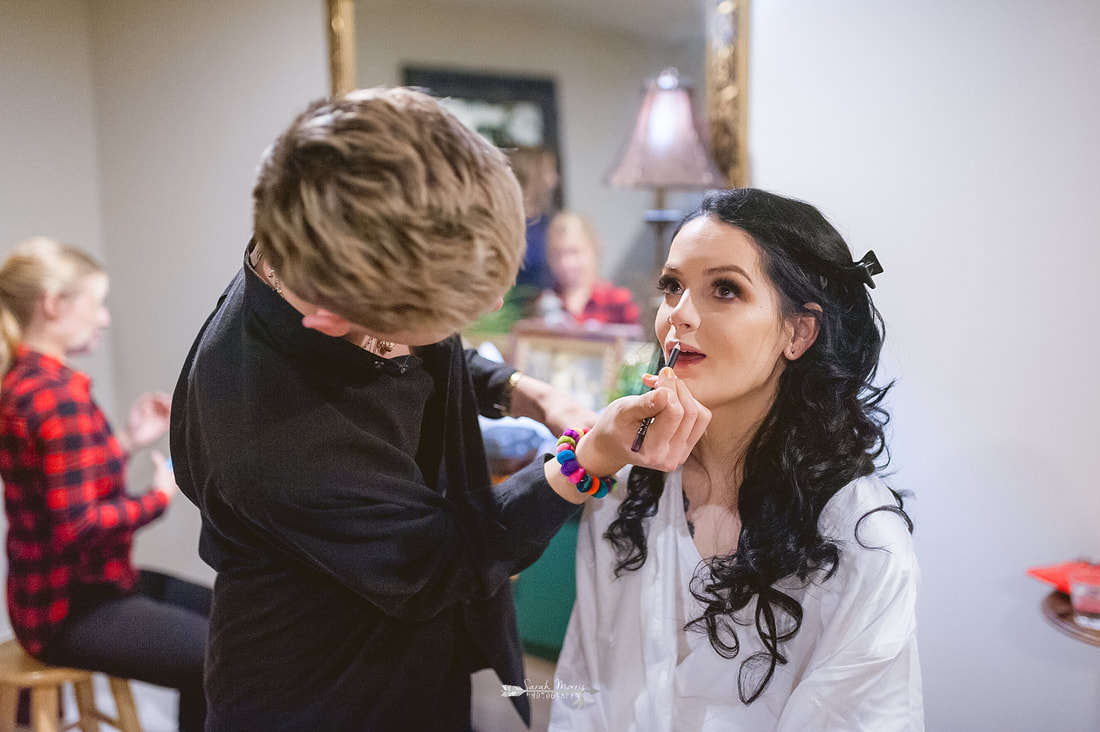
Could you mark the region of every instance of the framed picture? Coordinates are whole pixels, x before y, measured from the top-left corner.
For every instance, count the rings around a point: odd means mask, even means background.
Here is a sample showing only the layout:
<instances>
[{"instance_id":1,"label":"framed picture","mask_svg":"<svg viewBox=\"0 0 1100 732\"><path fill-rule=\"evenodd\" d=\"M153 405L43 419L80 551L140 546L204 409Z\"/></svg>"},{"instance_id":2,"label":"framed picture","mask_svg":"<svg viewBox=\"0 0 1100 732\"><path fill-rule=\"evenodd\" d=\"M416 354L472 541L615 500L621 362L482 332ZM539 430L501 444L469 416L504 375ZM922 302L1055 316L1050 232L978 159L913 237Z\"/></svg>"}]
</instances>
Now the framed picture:
<instances>
[{"instance_id":1,"label":"framed picture","mask_svg":"<svg viewBox=\"0 0 1100 732\"><path fill-rule=\"evenodd\" d=\"M465 124L502 149L525 149L546 151L552 155L560 180L562 165L560 150L555 82L551 78L515 76L459 70L406 66L403 70L403 83L408 86L420 87L440 100L442 104ZM555 208L563 207L561 185L554 190Z\"/></svg>"},{"instance_id":2,"label":"framed picture","mask_svg":"<svg viewBox=\"0 0 1100 732\"><path fill-rule=\"evenodd\" d=\"M652 365L656 352L655 344L643 340L642 330L639 326L605 325L596 330L580 328L550 327L536 319L517 322L511 333L513 341L511 362L521 371L548 383L577 399L581 404L599 412L613 399L627 393L641 393L640 376Z\"/></svg>"}]
</instances>

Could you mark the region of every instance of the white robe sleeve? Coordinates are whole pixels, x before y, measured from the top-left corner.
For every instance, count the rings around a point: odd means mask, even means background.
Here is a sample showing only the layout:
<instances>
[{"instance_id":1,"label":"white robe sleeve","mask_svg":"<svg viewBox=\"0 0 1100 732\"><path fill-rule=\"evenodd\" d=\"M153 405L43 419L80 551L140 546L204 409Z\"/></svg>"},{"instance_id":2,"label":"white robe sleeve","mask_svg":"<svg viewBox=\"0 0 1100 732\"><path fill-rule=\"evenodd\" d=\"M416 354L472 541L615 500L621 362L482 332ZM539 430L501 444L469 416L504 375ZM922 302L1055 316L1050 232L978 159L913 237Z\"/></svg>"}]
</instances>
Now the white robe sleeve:
<instances>
[{"instance_id":1,"label":"white robe sleeve","mask_svg":"<svg viewBox=\"0 0 1100 732\"><path fill-rule=\"evenodd\" d=\"M615 611L607 606L617 603L613 591L612 553L603 535L616 513L619 502L614 496L600 501L587 501L579 528L576 551L576 600L570 618L563 648L555 669L555 686L573 689L582 686L595 692L563 693L555 696L550 730L595 731L609 728L601 700L593 697L596 693L601 696L615 692L603 682L616 678L614 657L610 655L600 658L600 651L608 641L614 643L614 632L606 628L606 618Z\"/></svg>"},{"instance_id":2,"label":"white robe sleeve","mask_svg":"<svg viewBox=\"0 0 1100 732\"><path fill-rule=\"evenodd\" d=\"M894 513L882 511L871 514L858 526L858 537L865 546L856 541L856 521L881 500L869 505L867 492L853 491L850 500L828 508L839 523L841 561L836 574L822 585L811 586L806 595L820 595L823 632L780 717L776 732L841 732L871 730L878 732L919 732L924 729L921 679L916 641L916 599L920 575L905 522Z\"/></svg>"}]
</instances>

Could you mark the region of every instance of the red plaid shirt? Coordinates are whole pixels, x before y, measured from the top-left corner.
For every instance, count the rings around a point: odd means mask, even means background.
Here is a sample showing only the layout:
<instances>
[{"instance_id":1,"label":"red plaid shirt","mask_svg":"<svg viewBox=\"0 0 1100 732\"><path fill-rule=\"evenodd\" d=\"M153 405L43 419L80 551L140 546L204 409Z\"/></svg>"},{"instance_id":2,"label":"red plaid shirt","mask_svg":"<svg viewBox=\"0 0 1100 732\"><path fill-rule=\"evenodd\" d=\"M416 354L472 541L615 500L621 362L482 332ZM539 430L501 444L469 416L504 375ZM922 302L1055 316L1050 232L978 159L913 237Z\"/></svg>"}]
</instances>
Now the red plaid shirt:
<instances>
[{"instance_id":1,"label":"red plaid shirt","mask_svg":"<svg viewBox=\"0 0 1100 732\"><path fill-rule=\"evenodd\" d=\"M638 324L639 308L635 303L630 290L626 288L618 287L608 282L601 281L594 286L591 296L582 313L575 316L576 322L581 323L594 321L605 324Z\"/></svg>"},{"instance_id":2,"label":"red plaid shirt","mask_svg":"<svg viewBox=\"0 0 1100 732\"><path fill-rule=\"evenodd\" d=\"M32 654L40 652L69 613L72 588L83 585L114 585L124 592L132 588L138 575L130 560L133 532L164 512L169 496L157 489L138 497L129 497L125 490L125 456L99 407L91 400L89 378L52 357L21 347L0 386L0 476L3 480L8 523L7 548L8 561L7 602L13 629L21 644Z\"/></svg>"}]
</instances>

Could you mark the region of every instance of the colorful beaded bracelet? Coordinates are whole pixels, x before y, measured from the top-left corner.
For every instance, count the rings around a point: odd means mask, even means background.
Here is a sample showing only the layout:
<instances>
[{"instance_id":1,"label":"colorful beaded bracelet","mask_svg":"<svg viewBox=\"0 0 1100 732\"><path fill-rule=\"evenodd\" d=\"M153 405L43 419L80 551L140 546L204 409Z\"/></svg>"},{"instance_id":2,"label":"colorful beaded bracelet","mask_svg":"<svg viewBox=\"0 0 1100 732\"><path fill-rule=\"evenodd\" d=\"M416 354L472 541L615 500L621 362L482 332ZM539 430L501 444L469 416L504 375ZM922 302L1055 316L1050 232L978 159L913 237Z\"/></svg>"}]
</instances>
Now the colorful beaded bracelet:
<instances>
[{"instance_id":1,"label":"colorful beaded bracelet","mask_svg":"<svg viewBox=\"0 0 1100 732\"><path fill-rule=\"evenodd\" d=\"M586 433L587 429L578 432L568 428L558 440L556 459L561 466L560 473L576 485L578 492L587 494L601 499L616 488L616 478L612 476L600 477L589 475L578 463L576 457L576 446L582 436Z\"/></svg>"}]
</instances>

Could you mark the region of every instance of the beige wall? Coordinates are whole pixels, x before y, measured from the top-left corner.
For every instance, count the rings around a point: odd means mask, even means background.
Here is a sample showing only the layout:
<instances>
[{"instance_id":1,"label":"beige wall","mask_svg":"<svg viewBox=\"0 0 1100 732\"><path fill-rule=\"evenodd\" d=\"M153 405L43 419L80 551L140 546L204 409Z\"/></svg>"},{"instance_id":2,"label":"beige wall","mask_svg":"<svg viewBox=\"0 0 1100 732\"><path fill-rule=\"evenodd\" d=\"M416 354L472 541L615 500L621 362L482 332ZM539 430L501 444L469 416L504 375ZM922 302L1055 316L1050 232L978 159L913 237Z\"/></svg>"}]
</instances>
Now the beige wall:
<instances>
[{"instance_id":1,"label":"beige wall","mask_svg":"<svg viewBox=\"0 0 1100 732\"><path fill-rule=\"evenodd\" d=\"M698 44L670 46L621 33L612 33L583 25L575 18L556 17L548 10L535 17L503 9L493 12L464 11L430 0L391 2L356 2L357 52L357 80L361 86L400 84L404 65L413 65L553 78L557 89L565 206L592 218L603 243L603 274L648 296L653 293L653 232L642 223L642 210L652 206L651 192L613 189L602 182L632 126L640 101L643 81L669 66L677 66L684 76L699 82L699 104L702 108L702 48ZM693 205L698 197L680 196L677 205Z\"/></svg>"},{"instance_id":2,"label":"beige wall","mask_svg":"<svg viewBox=\"0 0 1100 732\"><path fill-rule=\"evenodd\" d=\"M113 327L98 357L78 364L94 375L96 396L112 420L123 420L127 406L142 392L155 389L171 391L194 335L238 266L250 233L250 185L262 150L308 100L328 94L324 0L4 0L0 5L0 244L3 252L25 236L46 232L85 247L103 258L111 272ZM166 518L138 534L137 561L206 580L213 574L197 557L198 515L182 496L170 508ZM151 473L146 455L139 455L130 465L131 484L138 491Z\"/></svg>"},{"instance_id":3,"label":"beige wall","mask_svg":"<svg viewBox=\"0 0 1100 732\"><path fill-rule=\"evenodd\" d=\"M885 376L899 379L893 398L893 485L916 494L910 502L923 578L919 617L928 731L1096 731L1100 730L1100 650L1056 632L1040 615L1039 605L1048 588L1025 575L1026 568L1100 553L1100 492L1097 488L1095 416L1100 409L1094 294L1100 263L1100 75L1100 4L1058 0L1038 5L1017 0L982 0L887 3L845 0L825 4L780 0L753 3L750 144L755 184L802 197L821 206L848 238L857 257L874 248L886 269L874 294L888 324Z\"/></svg>"},{"instance_id":4,"label":"beige wall","mask_svg":"<svg viewBox=\"0 0 1100 732\"><path fill-rule=\"evenodd\" d=\"M87 0L61 0L45 3L34 0L6 0L0 4L0 253L5 253L16 243L32 236L47 235L82 247L104 261L109 257L103 245L91 64L91 44ZM111 337L109 333L97 355L83 359L83 366L95 380L95 388L107 403L113 402L114 386L110 355Z\"/></svg>"}]
</instances>

